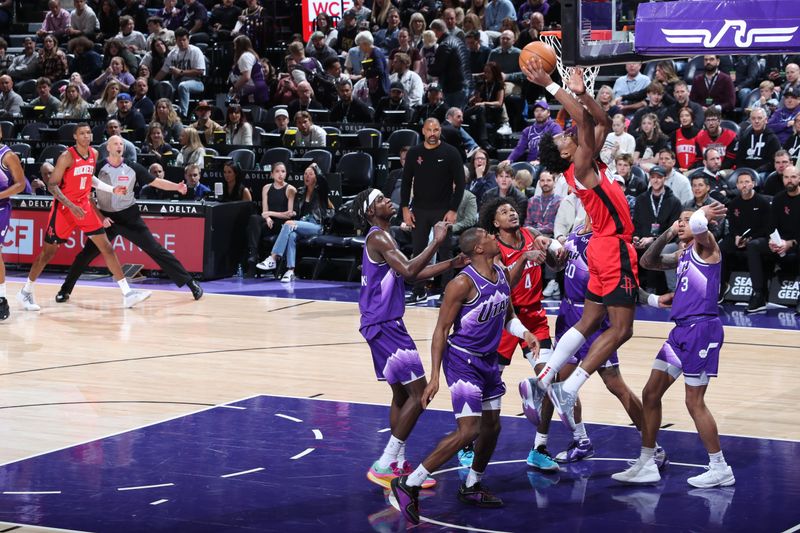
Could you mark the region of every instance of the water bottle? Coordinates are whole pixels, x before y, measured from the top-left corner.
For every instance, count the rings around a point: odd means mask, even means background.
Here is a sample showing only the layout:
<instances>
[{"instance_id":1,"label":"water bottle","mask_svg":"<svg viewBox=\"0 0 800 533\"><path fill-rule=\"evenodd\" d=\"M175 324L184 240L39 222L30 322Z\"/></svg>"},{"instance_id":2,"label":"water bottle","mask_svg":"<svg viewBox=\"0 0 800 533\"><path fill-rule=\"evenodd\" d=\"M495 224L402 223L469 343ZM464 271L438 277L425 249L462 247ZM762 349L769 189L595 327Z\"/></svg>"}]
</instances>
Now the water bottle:
<instances>
[{"instance_id":1,"label":"water bottle","mask_svg":"<svg viewBox=\"0 0 800 533\"><path fill-rule=\"evenodd\" d=\"M237 266L237 269L235 275L236 278L242 278L244 277L244 273L243 268L241 263L240 262Z\"/></svg>"}]
</instances>

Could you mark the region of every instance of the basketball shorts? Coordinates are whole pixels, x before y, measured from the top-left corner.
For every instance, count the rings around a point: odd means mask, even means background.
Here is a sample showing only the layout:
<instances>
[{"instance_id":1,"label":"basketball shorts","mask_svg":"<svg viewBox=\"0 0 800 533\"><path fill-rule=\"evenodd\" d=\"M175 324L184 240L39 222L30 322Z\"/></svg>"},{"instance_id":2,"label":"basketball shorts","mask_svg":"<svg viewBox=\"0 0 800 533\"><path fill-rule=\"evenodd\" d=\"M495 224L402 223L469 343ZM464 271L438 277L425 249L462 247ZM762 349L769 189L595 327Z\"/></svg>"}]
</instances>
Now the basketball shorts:
<instances>
[{"instance_id":1,"label":"basketball shorts","mask_svg":"<svg viewBox=\"0 0 800 533\"><path fill-rule=\"evenodd\" d=\"M6 235L9 229L12 209L11 205L10 203L6 205L0 206L0 251L5 241Z\"/></svg>"},{"instance_id":2,"label":"basketball shorts","mask_svg":"<svg viewBox=\"0 0 800 533\"><path fill-rule=\"evenodd\" d=\"M392 384L399 383L404 385L424 377L424 369L416 346L406 328L401 318L363 327L361 331L371 350L374 368L377 379Z\"/></svg>"},{"instance_id":3,"label":"basketball shorts","mask_svg":"<svg viewBox=\"0 0 800 533\"><path fill-rule=\"evenodd\" d=\"M600 237L594 236L590 239L587 249L587 257L590 276L586 294L586 299L606 305L633 305L637 302L639 285L637 255L633 245L618 237Z\"/></svg>"},{"instance_id":4,"label":"basketball shorts","mask_svg":"<svg viewBox=\"0 0 800 533\"><path fill-rule=\"evenodd\" d=\"M517 317L528 330L540 341L549 340L550 336L549 327L544 309L539 308L523 308L515 309ZM518 338L503 330L498 349L499 358L498 363L501 365L509 365L518 345L523 348L527 347L527 343L522 339Z\"/></svg>"},{"instance_id":5,"label":"basketball shorts","mask_svg":"<svg viewBox=\"0 0 800 533\"><path fill-rule=\"evenodd\" d=\"M556 345L563 335L580 320L583 310L583 304L573 302L567 298L562 298L556 322L555 331ZM605 331L611 326L608 317L606 316L598 330L586 340L586 341L572 357L567 360L565 364L577 365L584 360L592 343ZM604 368L620 365L616 349L601 367Z\"/></svg>"},{"instance_id":6,"label":"basketball shorts","mask_svg":"<svg viewBox=\"0 0 800 533\"><path fill-rule=\"evenodd\" d=\"M497 360L498 356L496 352L481 356L465 352L461 349L448 344L447 351L443 357L442 366L448 387L450 391L454 414L456 418L468 416L481 416L483 410L500 410L500 398L506 393L506 387L502 380Z\"/></svg>"},{"instance_id":7,"label":"basketball shorts","mask_svg":"<svg viewBox=\"0 0 800 533\"><path fill-rule=\"evenodd\" d=\"M703 386L708 384L711 377L716 377L718 373L719 355L724 339L724 333L721 320L717 317L685 325L676 325L671 331L667 340L658 353L653 365L654 369L666 372L675 379L683 373L686 385L693 386Z\"/></svg>"},{"instance_id":8,"label":"basketball shorts","mask_svg":"<svg viewBox=\"0 0 800 533\"><path fill-rule=\"evenodd\" d=\"M75 204L84 211L84 217L80 219L76 218L70 210L59 201L54 199L48 219L48 225L45 236L45 242L52 244L59 244L67 242L72 232L76 228L88 236L101 234L105 232L101 221L94 209L89 198L87 198Z\"/></svg>"}]
</instances>

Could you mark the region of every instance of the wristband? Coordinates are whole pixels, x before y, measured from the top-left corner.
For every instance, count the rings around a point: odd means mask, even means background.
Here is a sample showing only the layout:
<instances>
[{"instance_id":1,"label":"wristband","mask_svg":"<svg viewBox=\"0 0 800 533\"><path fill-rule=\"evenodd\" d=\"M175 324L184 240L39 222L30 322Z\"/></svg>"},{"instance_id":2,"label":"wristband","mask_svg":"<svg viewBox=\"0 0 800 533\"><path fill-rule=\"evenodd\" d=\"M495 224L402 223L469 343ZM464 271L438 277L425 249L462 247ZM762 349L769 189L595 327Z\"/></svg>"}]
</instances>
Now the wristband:
<instances>
[{"instance_id":1,"label":"wristband","mask_svg":"<svg viewBox=\"0 0 800 533\"><path fill-rule=\"evenodd\" d=\"M647 304L652 307L659 308L659 296L655 294L649 294L647 300Z\"/></svg>"},{"instance_id":2,"label":"wristband","mask_svg":"<svg viewBox=\"0 0 800 533\"><path fill-rule=\"evenodd\" d=\"M551 241L548 247L549 251L555 254L556 253L563 248L563 247L560 242L556 239L551 239Z\"/></svg>"},{"instance_id":3,"label":"wristband","mask_svg":"<svg viewBox=\"0 0 800 533\"><path fill-rule=\"evenodd\" d=\"M704 211L699 210L694 212L691 216L689 220L689 225L692 232L695 235L701 234L707 232L708 226L708 221Z\"/></svg>"},{"instance_id":4,"label":"wristband","mask_svg":"<svg viewBox=\"0 0 800 533\"><path fill-rule=\"evenodd\" d=\"M524 339L524 335L529 332L528 331L521 322L518 318L515 317L506 323L506 331L510 334L521 339Z\"/></svg>"},{"instance_id":5,"label":"wristband","mask_svg":"<svg viewBox=\"0 0 800 533\"><path fill-rule=\"evenodd\" d=\"M545 90L552 95L555 96L558 91L561 87L556 83L552 82L545 87Z\"/></svg>"},{"instance_id":6,"label":"wristband","mask_svg":"<svg viewBox=\"0 0 800 533\"><path fill-rule=\"evenodd\" d=\"M96 177L93 177L92 182L93 187L97 190L109 193L113 193L113 187L100 180Z\"/></svg>"}]
</instances>

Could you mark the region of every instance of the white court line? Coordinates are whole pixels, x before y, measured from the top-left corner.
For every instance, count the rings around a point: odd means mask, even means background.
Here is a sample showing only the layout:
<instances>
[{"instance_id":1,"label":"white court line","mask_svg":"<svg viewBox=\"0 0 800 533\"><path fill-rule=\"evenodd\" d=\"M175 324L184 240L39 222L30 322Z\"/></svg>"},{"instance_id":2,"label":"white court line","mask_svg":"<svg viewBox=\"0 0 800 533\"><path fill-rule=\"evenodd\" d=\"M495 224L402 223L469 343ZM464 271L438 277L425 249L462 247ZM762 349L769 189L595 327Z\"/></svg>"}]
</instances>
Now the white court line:
<instances>
[{"instance_id":1,"label":"white court line","mask_svg":"<svg viewBox=\"0 0 800 533\"><path fill-rule=\"evenodd\" d=\"M219 405L216 407L224 408L240 410L246 410L247 408L245 407L229 405Z\"/></svg>"},{"instance_id":2,"label":"white court line","mask_svg":"<svg viewBox=\"0 0 800 533\"><path fill-rule=\"evenodd\" d=\"M159 505L165 503L169 501L168 499L161 499L153 502L150 502L150 505Z\"/></svg>"},{"instance_id":3,"label":"white court line","mask_svg":"<svg viewBox=\"0 0 800 533\"><path fill-rule=\"evenodd\" d=\"M387 432L391 430L391 428L384 428L377 431L379 433L383 433Z\"/></svg>"},{"instance_id":4,"label":"white court line","mask_svg":"<svg viewBox=\"0 0 800 533\"><path fill-rule=\"evenodd\" d=\"M275 416L283 418L298 423L303 422L303 420L287 415L279 413L276 413Z\"/></svg>"},{"instance_id":5,"label":"white court line","mask_svg":"<svg viewBox=\"0 0 800 533\"><path fill-rule=\"evenodd\" d=\"M125 491L138 490L163 487L174 486L174 483L165 483L163 484L159 484L139 486L125 487L120 487L116 489L119 491Z\"/></svg>"},{"instance_id":6,"label":"white court line","mask_svg":"<svg viewBox=\"0 0 800 533\"><path fill-rule=\"evenodd\" d=\"M319 440L323 440L323 435L320 429L312 429L313 434L314 432L315 438L315 439Z\"/></svg>"},{"instance_id":7,"label":"white court line","mask_svg":"<svg viewBox=\"0 0 800 533\"><path fill-rule=\"evenodd\" d=\"M243 475L256 472L261 471L265 469L264 467L259 467L255 468L243 471L226 474L220 476L220 477L225 478L235 477L236 476Z\"/></svg>"},{"instance_id":8,"label":"white court line","mask_svg":"<svg viewBox=\"0 0 800 533\"><path fill-rule=\"evenodd\" d=\"M794 533L798 531L800 531L800 524L799 524L795 526L782 532L783 533Z\"/></svg>"},{"instance_id":9,"label":"white court line","mask_svg":"<svg viewBox=\"0 0 800 533\"><path fill-rule=\"evenodd\" d=\"M290 459L294 460L299 459L309 454L315 450L315 448L307 448L307 449L300 453L290 458Z\"/></svg>"},{"instance_id":10,"label":"white court line","mask_svg":"<svg viewBox=\"0 0 800 533\"><path fill-rule=\"evenodd\" d=\"M3 494L6 495L42 495L61 494L61 491L4 491Z\"/></svg>"}]
</instances>

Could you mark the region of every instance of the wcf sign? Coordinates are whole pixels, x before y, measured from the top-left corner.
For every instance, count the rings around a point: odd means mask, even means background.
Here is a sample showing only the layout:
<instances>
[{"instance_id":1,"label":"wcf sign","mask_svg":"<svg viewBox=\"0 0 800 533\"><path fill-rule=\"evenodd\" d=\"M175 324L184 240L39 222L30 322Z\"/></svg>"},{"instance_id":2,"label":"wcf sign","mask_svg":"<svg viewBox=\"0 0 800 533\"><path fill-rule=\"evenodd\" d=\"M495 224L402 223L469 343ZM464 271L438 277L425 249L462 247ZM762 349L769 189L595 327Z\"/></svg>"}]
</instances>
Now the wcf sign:
<instances>
[{"instance_id":1,"label":"wcf sign","mask_svg":"<svg viewBox=\"0 0 800 533\"><path fill-rule=\"evenodd\" d=\"M325 12L332 20L332 25L336 25L341 18L343 12L351 8L352 4L352 0L302 0L303 27L303 39L307 42L314 30L314 21L319 14Z\"/></svg>"}]
</instances>

